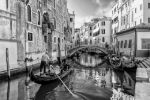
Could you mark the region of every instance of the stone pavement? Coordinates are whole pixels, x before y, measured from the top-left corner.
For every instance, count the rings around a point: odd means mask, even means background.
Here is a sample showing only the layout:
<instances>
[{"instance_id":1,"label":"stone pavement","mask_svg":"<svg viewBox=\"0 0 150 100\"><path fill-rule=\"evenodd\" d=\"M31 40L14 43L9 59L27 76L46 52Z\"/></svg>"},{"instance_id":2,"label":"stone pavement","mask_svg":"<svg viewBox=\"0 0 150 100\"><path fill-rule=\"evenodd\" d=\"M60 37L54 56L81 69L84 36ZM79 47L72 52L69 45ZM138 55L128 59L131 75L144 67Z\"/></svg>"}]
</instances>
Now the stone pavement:
<instances>
[{"instance_id":1,"label":"stone pavement","mask_svg":"<svg viewBox=\"0 0 150 100\"><path fill-rule=\"evenodd\" d=\"M142 61L138 64L138 66L136 74L136 78L135 93L135 100L150 100L150 58L145 58L141 59L143 58L139 58L137 59Z\"/></svg>"}]
</instances>

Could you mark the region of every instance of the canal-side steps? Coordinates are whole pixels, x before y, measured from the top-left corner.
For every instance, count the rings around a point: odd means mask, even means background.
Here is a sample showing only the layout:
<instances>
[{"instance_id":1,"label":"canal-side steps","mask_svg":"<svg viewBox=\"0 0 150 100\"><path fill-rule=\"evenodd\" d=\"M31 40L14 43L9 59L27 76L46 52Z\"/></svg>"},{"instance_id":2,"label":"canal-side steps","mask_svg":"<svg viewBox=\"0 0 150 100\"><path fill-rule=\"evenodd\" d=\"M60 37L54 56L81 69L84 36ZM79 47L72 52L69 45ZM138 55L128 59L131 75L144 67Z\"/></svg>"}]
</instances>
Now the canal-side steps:
<instances>
[{"instance_id":1,"label":"canal-side steps","mask_svg":"<svg viewBox=\"0 0 150 100\"><path fill-rule=\"evenodd\" d=\"M135 100L150 100L150 58L136 58L141 61L140 62L138 65L136 73L136 78L135 93Z\"/></svg>"},{"instance_id":2,"label":"canal-side steps","mask_svg":"<svg viewBox=\"0 0 150 100\"><path fill-rule=\"evenodd\" d=\"M141 82L145 81L146 82L150 82L150 58L137 58L138 61L139 59L139 64L137 66L136 76L136 80L137 82Z\"/></svg>"}]
</instances>

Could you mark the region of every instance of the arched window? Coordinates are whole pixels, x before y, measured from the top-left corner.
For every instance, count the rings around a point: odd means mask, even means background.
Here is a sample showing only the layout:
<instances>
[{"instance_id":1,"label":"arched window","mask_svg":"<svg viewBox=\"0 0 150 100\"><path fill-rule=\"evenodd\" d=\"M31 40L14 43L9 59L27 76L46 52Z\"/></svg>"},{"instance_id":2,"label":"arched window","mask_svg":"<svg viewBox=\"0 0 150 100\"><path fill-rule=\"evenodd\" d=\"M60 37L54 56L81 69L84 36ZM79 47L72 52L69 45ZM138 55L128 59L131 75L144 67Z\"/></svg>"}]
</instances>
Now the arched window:
<instances>
[{"instance_id":1,"label":"arched window","mask_svg":"<svg viewBox=\"0 0 150 100\"><path fill-rule=\"evenodd\" d=\"M103 42L105 42L105 38L103 36L102 41Z\"/></svg>"},{"instance_id":2,"label":"arched window","mask_svg":"<svg viewBox=\"0 0 150 100\"><path fill-rule=\"evenodd\" d=\"M31 8L28 4L27 9L28 17L28 21L31 22Z\"/></svg>"},{"instance_id":3,"label":"arched window","mask_svg":"<svg viewBox=\"0 0 150 100\"><path fill-rule=\"evenodd\" d=\"M40 15L40 11L38 11L38 25L42 24L41 23L40 18L41 20Z\"/></svg>"}]
</instances>

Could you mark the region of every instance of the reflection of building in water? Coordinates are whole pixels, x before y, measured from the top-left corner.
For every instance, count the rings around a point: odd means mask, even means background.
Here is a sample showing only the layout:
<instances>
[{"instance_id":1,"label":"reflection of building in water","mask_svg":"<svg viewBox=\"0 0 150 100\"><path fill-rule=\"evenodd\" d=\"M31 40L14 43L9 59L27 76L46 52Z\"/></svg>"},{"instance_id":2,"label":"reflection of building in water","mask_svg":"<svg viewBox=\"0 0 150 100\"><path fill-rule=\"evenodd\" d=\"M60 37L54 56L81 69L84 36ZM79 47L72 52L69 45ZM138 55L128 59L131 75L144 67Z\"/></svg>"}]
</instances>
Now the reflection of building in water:
<instances>
[{"instance_id":1,"label":"reflection of building in water","mask_svg":"<svg viewBox=\"0 0 150 100\"><path fill-rule=\"evenodd\" d=\"M117 73L113 72L112 71L112 76L113 90L113 97L112 95L111 100L121 100L119 99L124 100L134 100L134 96L131 95L134 95L135 87L135 82L132 78L128 73L124 71L122 75L123 75L122 79L123 79L122 83L122 87L123 89L120 88L121 85L121 80L119 79L119 75ZM123 90L122 92L120 91ZM119 84L120 86L118 86Z\"/></svg>"},{"instance_id":2,"label":"reflection of building in water","mask_svg":"<svg viewBox=\"0 0 150 100\"><path fill-rule=\"evenodd\" d=\"M87 66L94 66L92 67L96 66L96 65L101 63L102 61L102 59L100 58L96 58L95 56L87 55L89 54L85 54L81 56L79 61L80 61L81 64Z\"/></svg>"},{"instance_id":3,"label":"reflection of building in water","mask_svg":"<svg viewBox=\"0 0 150 100\"><path fill-rule=\"evenodd\" d=\"M104 87L111 88L111 75L110 71L107 71L106 68L100 68L97 72L96 70L94 77L95 75L94 79L98 82L96 82L96 85L100 87Z\"/></svg>"},{"instance_id":4,"label":"reflection of building in water","mask_svg":"<svg viewBox=\"0 0 150 100\"><path fill-rule=\"evenodd\" d=\"M124 87L130 88L130 89L134 90L135 88L135 82L130 75L126 72L124 72L124 79L123 83Z\"/></svg>"},{"instance_id":5,"label":"reflection of building in water","mask_svg":"<svg viewBox=\"0 0 150 100\"><path fill-rule=\"evenodd\" d=\"M120 89L116 90L117 89L113 89L113 94L111 98L109 99L112 100L135 100L134 96L126 94L120 91Z\"/></svg>"},{"instance_id":6,"label":"reflection of building in water","mask_svg":"<svg viewBox=\"0 0 150 100\"><path fill-rule=\"evenodd\" d=\"M74 78L72 78L74 82L75 80L76 84L77 82L82 83L84 83L84 85L88 84L92 82L93 85L93 82L96 86L101 87L111 88L111 75L110 71L111 73L110 69L108 72L106 69L107 68L101 68L97 69L78 69L81 71L75 70L76 75L75 73ZM77 89L79 87L77 83L77 85L74 84L74 85Z\"/></svg>"}]
</instances>

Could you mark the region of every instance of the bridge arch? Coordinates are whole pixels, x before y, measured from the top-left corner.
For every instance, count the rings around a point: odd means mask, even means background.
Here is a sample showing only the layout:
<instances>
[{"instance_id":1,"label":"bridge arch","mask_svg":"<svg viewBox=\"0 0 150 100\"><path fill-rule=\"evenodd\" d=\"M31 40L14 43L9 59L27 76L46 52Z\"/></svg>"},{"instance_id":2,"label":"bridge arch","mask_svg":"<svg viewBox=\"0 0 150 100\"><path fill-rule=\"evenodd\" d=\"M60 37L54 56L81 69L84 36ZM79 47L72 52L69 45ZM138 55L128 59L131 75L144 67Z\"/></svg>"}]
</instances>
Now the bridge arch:
<instances>
[{"instance_id":1,"label":"bridge arch","mask_svg":"<svg viewBox=\"0 0 150 100\"><path fill-rule=\"evenodd\" d=\"M68 55L71 56L75 53L81 50L87 49L89 52L90 50L94 52L99 51L107 55L108 53L106 49L106 48L101 47L97 46L92 46L94 45L90 46L89 45L85 46L81 46L73 48L68 51Z\"/></svg>"}]
</instances>

